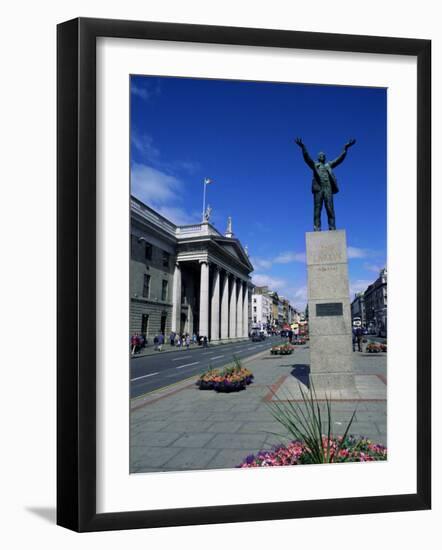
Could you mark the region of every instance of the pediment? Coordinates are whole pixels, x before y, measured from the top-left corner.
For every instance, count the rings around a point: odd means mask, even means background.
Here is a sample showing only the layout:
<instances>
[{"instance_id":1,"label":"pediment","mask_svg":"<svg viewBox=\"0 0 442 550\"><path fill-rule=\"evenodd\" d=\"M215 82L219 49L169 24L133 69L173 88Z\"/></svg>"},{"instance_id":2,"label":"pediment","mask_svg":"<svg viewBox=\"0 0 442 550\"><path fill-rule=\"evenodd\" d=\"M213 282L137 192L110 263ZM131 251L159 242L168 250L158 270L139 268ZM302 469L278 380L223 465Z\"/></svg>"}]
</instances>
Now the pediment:
<instances>
[{"instance_id":1,"label":"pediment","mask_svg":"<svg viewBox=\"0 0 442 550\"><path fill-rule=\"evenodd\" d=\"M247 265L252 272L253 268L248 256L245 252L239 241L237 239L227 238L216 238L214 239L217 244L222 247L223 250L232 256L236 259Z\"/></svg>"}]
</instances>

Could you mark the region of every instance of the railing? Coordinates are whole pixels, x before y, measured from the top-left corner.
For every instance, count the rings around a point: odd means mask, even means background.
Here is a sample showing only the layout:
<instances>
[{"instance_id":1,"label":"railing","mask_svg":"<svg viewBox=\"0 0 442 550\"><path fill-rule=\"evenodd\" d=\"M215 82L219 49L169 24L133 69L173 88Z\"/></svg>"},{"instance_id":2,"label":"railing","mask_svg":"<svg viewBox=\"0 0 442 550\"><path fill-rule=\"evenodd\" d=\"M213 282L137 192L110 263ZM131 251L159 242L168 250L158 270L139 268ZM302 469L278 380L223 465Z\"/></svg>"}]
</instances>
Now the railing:
<instances>
[{"instance_id":1,"label":"railing","mask_svg":"<svg viewBox=\"0 0 442 550\"><path fill-rule=\"evenodd\" d=\"M199 233L203 230L201 224L196 224L198 225L178 226L176 230L177 235L185 235L190 234Z\"/></svg>"},{"instance_id":2,"label":"railing","mask_svg":"<svg viewBox=\"0 0 442 550\"><path fill-rule=\"evenodd\" d=\"M173 223L158 215L150 209L139 204L138 202L131 200L131 209L142 217L149 221L153 223L167 232L174 235L176 234L177 228Z\"/></svg>"},{"instance_id":3,"label":"railing","mask_svg":"<svg viewBox=\"0 0 442 550\"><path fill-rule=\"evenodd\" d=\"M184 238L189 236L206 235L212 235L219 236L221 235L214 227L207 223L202 223L200 224L188 225L182 226L178 226L176 230L176 234L178 238Z\"/></svg>"},{"instance_id":4,"label":"railing","mask_svg":"<svg viewBox=\"0 0 442 550\"><path fill-rule=\"evenodd\" d=\"M204 235L209 235L222 236L213 226L208 223L203 223L177 226L148 207L141 204L135 200L131 200L131 210L152 223L178 238L183 238L191 236Z\"/></svg>"}]
</instances>

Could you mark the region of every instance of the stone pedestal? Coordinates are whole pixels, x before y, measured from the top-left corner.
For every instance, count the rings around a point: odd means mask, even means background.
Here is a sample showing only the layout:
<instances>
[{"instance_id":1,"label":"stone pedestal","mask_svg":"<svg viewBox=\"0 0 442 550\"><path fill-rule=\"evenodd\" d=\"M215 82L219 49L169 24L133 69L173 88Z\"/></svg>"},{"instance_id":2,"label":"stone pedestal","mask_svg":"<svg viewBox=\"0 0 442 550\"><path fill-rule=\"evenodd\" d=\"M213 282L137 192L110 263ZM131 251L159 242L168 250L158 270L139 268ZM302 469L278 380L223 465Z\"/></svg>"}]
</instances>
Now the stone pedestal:
<instances>
[{"instance_id":1,"label":"stone pedestal","mask_svg":"<svg viewBox=\"0 0 442 550\"><path fill-rule=\"evenodd\" d=\"M310 349L310 378L316 390L350 390L355 389L355 384L352 366L352 331L349 295L348 270L346 234L344 229L335 231L313 232L306 233L306 242L308 281L308 298Z\"/></svg>"}]
</instances>

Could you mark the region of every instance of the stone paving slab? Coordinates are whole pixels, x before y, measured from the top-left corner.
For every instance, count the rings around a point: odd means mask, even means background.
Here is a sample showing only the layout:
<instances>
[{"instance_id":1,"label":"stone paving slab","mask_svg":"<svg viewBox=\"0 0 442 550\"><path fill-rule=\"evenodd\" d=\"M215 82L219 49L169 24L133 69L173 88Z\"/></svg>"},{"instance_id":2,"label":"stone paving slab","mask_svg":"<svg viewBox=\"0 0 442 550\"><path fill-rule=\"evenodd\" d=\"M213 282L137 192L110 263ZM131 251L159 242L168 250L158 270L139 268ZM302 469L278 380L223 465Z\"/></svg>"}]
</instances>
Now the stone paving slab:
<instances>
[{"instance_id":1,"label":"stone paving slab","mask_svg":"<svg viewBox=\"0 0 442 550\"><path fill-rule=\"evenodd\" d=\"M355 400L359 401L370 400L386 400L386 384L376 375L368 374L370 375L355 375L355 389L341 390L320 390L316 391L317 399L322 400L328 399L342 401L348 400L350 401ZM301 387L305 394L307 389L294 376L288 376L275 392L271 399L272 401L283 400L289 400L302 401Z\"/></svg>"},{"instance_id":2,"label":"stone paving slab","mask_svg":"<svg viewBox=\"0 0 442 550\"><path fill-rule=\"evenodd\" d=\"M184 448L172 458L164 465L166 470L197 470L206 469L211 464L218 453L217 449L200 448L194 447L192 448Z\"/></svg>"},{"instance_id":3,"label":"stone paving slab","mask_svg":"<svg viewBox=\"0 0 442 550\"><path fill-rule=\"evenodd\" d=\"M242 392L227 394L199 390L195 385L196 378L174 386L172 390L166 388L153 393L143 405L131 410L131 472L177 471L236 467L247 455L266 450L292 439L272 416L270 408L275 397L272 393L271 387L278 400L286 387L300 398L299 385L308 373L309 357L308 347L298 347L291 356L270 356L269 351L243 362L255 375L255 382ZM387 439L386 392L386 354L364 354L355 352L353 356L357 395L341 393L335 396L332 405L333 433L342 434L355 408L356 415L350 432L355 435L364 435L381 444L386 444ZM319 402L322 413L326 412L326 403Z\"/></svg>"}]
</instances>

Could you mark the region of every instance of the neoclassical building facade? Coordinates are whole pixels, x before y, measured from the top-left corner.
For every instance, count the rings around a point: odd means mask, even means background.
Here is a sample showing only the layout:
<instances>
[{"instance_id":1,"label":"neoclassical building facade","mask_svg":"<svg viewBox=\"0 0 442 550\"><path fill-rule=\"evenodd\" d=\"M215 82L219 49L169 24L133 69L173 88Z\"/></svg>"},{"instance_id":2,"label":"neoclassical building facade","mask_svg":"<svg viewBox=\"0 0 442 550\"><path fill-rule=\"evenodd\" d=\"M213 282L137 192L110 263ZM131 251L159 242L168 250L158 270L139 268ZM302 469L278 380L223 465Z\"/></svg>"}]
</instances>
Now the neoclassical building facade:
<instances>
[{"instance_id":1,"label":"neoclassical building facade","mask_svg":"<svg viewBox=\"0 0 442 550\"><path fill-rule=\"evenodd\" d=\"M207 336L211 341L248 338L251 322L251 274L253 268L246 251L232 232L230 220L226 232L222 235L208 220L200 224L177 226L137 199L132 196L131 203L130 334L144 334L151 343L153 337L161 332L167 337L171 333Z\"/></svg>"}]
</instances>

